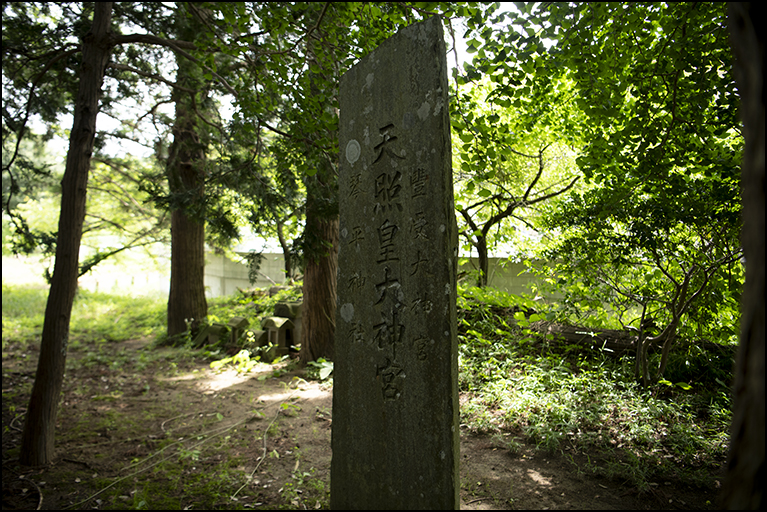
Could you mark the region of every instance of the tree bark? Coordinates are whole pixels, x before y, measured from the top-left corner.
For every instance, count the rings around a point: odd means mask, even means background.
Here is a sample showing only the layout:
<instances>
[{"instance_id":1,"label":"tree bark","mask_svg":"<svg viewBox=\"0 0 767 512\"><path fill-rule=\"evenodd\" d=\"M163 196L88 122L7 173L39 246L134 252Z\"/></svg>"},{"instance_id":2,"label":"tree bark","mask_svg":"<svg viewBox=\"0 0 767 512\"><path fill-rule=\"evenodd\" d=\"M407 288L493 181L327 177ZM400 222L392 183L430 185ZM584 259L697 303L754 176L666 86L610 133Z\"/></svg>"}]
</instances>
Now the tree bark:
<instances>
[{"instance_id":1,"label":"tree bark","mask_svg":"<svg viewBox=\"0 0 767 512\"><path fill-rule=\"evenodd\" d=\"M207 318L207 303L204 292L204 225L180 210L174 210L171 215L171 270L170 289L168 301L168 336L174 336L184 333L187 329L186 320L190 322L190 329L194 330Z\"/></svg>"},{"instance_id":2,"label":"tree bark","mask_svg":"<svg viewBox=\"0 0 767 512\"><path fill-rule=\"evenodd\" d=\"M282 281L293 279L293 267L292 256L290 248L284 235L284 223L279 219L276 223L278 239L283 252L285 275L285 279Z\"/></svg>"},{"instance_id":3,"label":"tree bark","mask_svg":"<svg viewBox=\"0 0 767 512\"><path fill-rule=\"evenodd\" d=\"M477 249L478 257L479 275L477 281L477 286L483 288L487 286L488 280L488 271L489 263L487 241L487 234L491 226L488 222L484 225L482 230L479 229L469 213L468 209L462 209L458 210L466 221L470 228L470 234L468 229L466 235L469 242ZM481 234L475 235L479 230Z\"/></svg>"},{"instance_id":4,"label":"tree bark","mask_svg":"<svg viewBox=\"0 0 767 512\"><path fill-rule=\"evenodd\" d=\"M476 246L478 253L478 261L480 274L478 280L478 286L482 288L486 287L488 283L488 277L489 263L487 241L485 234L477 236L477 242Z\"/></svg>"},{"instance_id":5,"label":"tree bark","mask_svg":"<svg viewBox=\"0 0 767 512\"><path fill-rule=\"evenodd\" d=\"M50 463L54 456L55 430L59 399L64 377L70 319L77 285L79 252L85 212L87 183L96 130L96 120L104 74L113 44L113 35L110 30L112 2L100 2L95 4L92 28L83 39L81 74L64 174L55 263L45 314L37 372L26 416L22 437L20 459L21 465L40 466Z\"/></svg>"},{"instance_id":6,"label":"tree bark","mask_svg":"<svg viewBox=\"0 0 767 512\"><path fill-rule=\"evenodd\" d=\"M332 360L334 347L335 325L337 267L338 263L339 225L338 218L328 219L318 217L307 205L306 228L315 237L326 244L325 254L315 257L307 257L303 285L302 332L300 359L303 365L322 357Z\"/></svg>"},{"instance_id":7,"label":"tree bark","mask_svg":"<svg viewBox=\"0 0 767 512\"><path fill-rule=\"evenodd\" d=\"M202 215L192 215L191 210L203 208L204 188L204 170L205 152L198 133L197 119L194 107L195 98L180 88L173 91L176 118L173 130L174 140L171 146L167 168L170 191L176 198L176 204L184 205L171 210L171 265L170 288L168 300L168 336L176 336L187 331L187 320L193 332L207 317L207 304L204 287L205 243L204 221L200 220ZM199 82L194 75L200 73L196 65L183 56L177 54L177 85L184 89L199 91ZM196 35L193 21L184 16L183 10L179 7L179 37L193 39Z\"/></svg>"},{"instance_id":8,"label":"tree bark","mask_svg":"<svg viewBox=\"0 0 767 512\"><path fill-rule=\"evenodd\" d=\"M764 61L764 31L754 26L761 17L755 3L731 3L728 8L730 39L734 57L734 70L740 94L745 143L742 170L743 225L742 240L746 265L746 276L742 300L741 333L735 371L733 392L734 398L728 470L720 499L724 509L764 509L765 445L765 318L765 183L764 178L765 150L764 85L763 81Z\"/></svg>"}]
</instances>

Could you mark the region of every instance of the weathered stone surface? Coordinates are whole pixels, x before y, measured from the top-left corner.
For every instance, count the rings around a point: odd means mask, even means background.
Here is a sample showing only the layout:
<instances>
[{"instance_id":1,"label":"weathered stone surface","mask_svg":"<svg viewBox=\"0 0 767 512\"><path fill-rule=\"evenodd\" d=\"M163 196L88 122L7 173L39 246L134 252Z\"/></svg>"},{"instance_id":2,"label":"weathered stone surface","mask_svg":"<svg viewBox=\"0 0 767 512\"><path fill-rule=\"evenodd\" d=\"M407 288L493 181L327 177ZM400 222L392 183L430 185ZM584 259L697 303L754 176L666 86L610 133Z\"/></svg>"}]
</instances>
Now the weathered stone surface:
<instances>
[{"instance_id":1,"label":"weathered stone surface","mask_svg":"<svg viewBox=\"0 0 767 512\"><path fill-rule=\"evenodd\" d=\"M457 508L459 504L456 297L457 230L454 215L446 59L441 20L434 18L404 29L358 63L342 77L340 89L340 239L335 351L331 481L331 507L336 508Z\"/></svg>"},{"instance_id":2,"label":"weathered stone surface","mask_svg":"<svg viewBox=\"0 0 767 512\"><path fill-rule=\"evenodd\" d=\"M253 347L261 347L268 344L268 332L264 330L253 330L252 333L252 339L251 337Z\"/></svg>"},{"instance_id":3,"label":"weathered stone surface","mask_svg":"<svg viewBox=\"0 0 767 512\"><path fill-rule=\"evenodd\" d=\"M279 317L267 317L262 320L262 328L268 332L268 342L275 346L265 353L265 359L270 361L280 356L287 355L294 340L294 325L292 321L287 318Z\"/></svg>"},{"instance_id":4,"label":"weathered stone surface","mask_svg":"<svg viewBox=\"0 0 767 512\"><path fill-rule=\"evenodd\" d=\"M215 324L208 325L203 328L192 341L192 347L199 348L207 344L210 345L217 343L221 336L226 334L227 330L227 326L219 323L213 323Z\"/></svg>"},{"instance_id":5,"label":"weathered stone surface","mask_svg":"<svg viewBox=\"0 0 767 512\"><path fill-rule=\"evenodd\" d=\"M294 320L301 317L302 309L302 302L281 302L274 305L274 316L289 318L289 319Z\"/></svg>"},{"instance_id":6,"label":"weathered stone surface","mask_svg":"<svg viewBox=\"0 0 767 512\"><path fill-rule=\"evenodd\" d=\"M230 330L230 342L232 345L236 345L241 335L245 328L249 325L249 321L243 317L233 317L228 323Z\"/></svg>"},{"instance_id":7,"label":"weathered stone surface","mask_svg":"<svg viewBox=\"0 0 767 512\"><path fill-rule=\"evenodd\" d=\"M300 343L302 333L301 333L303 324L302 317L302 302L282 302L276 304L274 308L274 315L288 318L292 321L294 325L292 341L293 345Z\"/></svg>"}]
</instances>

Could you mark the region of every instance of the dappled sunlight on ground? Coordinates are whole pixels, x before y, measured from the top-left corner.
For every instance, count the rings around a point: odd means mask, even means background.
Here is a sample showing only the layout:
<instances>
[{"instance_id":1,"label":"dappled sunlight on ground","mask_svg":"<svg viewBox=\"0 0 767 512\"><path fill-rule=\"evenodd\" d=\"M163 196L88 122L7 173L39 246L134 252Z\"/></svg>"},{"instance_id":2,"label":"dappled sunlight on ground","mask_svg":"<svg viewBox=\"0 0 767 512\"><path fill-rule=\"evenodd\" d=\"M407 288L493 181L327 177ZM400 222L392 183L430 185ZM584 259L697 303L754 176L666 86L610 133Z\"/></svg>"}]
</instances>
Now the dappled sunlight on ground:
<instances>
[{"instance_id":1,"label":"dappled sunlight on ground","mask_svg":"<svg viewBox=\"0 0 767 512\"><path fill-rule=\"evenodd\" d=\"M256 378L260 375L265 375L270 373L274 370L270 365L262 364L253 369L248 373L240 373L233 369L227 369L219 371L215 371L210 369L204 369L190 373L167 377L159 377L156 379L167 382L196 381L195 387L205 394L210 394L218 392L236 385L244 383L251 379Z\"/></svg>"},{"instance_id":2,"label":"dappled sunlight on ground","mask_svg":"<svg viewBox=\"0 0 767 512\"><path fill-rule=\"evenodd\" d=\"M252 378L250 374L241 374L232 369L220 372L206 371L204 376L197 383L197 388L201 390L204 394L209 394L217 392L235 385L243 383Z\"/></svg>"},{"instance_id":3,"label":"dappled sunlight on ground","mask_svg":"<svg viewBox=\"0 0 767 512\"><path fill-rule=\"evenodd\" d=\"M298 397L304 399L314 399L321 398L330 394L330 392L322 390L315 386L307 389L305 388L300 388L288 392L272 394L267 394L259 396L259 400L266 401L272 401L279 402L288 400L293 397Z\"/></svg>"},{"instance_id":4,"label":"dappled sunlight on ground","mask_svg":"<svg viewBox=\"0 0 767 512\"><path fill-rule=\"evenodd\" d=\"M531 480L533 480L536 484L541 485L550 486L551 484L550 479L544 476L537 471L533 469L527 469L527 474Z\"/></svg>"},{"instance_id":5,"label":"dappled sunlight on ground","mask_svg":"<svg viewBox=\"0 0 767 512\"><path fill-rule=\"evenodd\" d=\"M210 395L247 382L253 380L261 380L274 371L275 367L265 364L260 364L246 373L238 372L232 368L216 371L209 369L204 369L178 375L165 377L156 377L159 381L170 382L195 381L194 387L204 394ZM302 379L286 385L284 392L259 395L258 400L265 402L280 402L296 398L312 400L328 396L330 392L326 390L322 390L316 382L309 382Z\"/></svg>"}]
</instances>

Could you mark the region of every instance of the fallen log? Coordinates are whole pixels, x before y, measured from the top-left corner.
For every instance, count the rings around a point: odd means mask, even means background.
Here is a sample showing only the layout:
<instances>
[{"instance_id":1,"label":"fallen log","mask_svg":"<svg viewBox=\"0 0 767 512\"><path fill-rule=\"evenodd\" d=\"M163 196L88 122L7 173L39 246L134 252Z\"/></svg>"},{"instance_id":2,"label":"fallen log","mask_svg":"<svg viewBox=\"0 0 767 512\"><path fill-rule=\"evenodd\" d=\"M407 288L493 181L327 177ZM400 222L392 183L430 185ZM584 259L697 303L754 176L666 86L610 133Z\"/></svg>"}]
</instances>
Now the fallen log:
<instances>
[{"instance_id":1,"label":"fallen log","mask_svg":"<svg viewBox=\"0 0 767 512\"><path fill-rule=\"evenodd\" d=\"M556 339L596 350L601 350L611 355L621 356L628 352L634 353L636 349L637 334L630 331L602 329L596 329L579 326L542 322L543 325L530 324L533 330L552 336Z\"/></svg>"},{"instance_id":2,"label":"fallen log","mask_svg":"<svg viewBox=\"0 0 767 512\"><path fill-rule=\"evenodd\" d=\"M627 353L634 355L636 351L636 344L639 332L628 330L599 329L540 321L530 324L530 329L558 340L571 344L575 344L587 349L600 350L609 355L619 357ZM735 346L724 345L705 340L698 340L694 341L679 339L673 345L688 344L693 344L706 350L717 352L730 352L734 354ZM651 346L650 352L657 347Z\"/></svg>"}]
</instances>

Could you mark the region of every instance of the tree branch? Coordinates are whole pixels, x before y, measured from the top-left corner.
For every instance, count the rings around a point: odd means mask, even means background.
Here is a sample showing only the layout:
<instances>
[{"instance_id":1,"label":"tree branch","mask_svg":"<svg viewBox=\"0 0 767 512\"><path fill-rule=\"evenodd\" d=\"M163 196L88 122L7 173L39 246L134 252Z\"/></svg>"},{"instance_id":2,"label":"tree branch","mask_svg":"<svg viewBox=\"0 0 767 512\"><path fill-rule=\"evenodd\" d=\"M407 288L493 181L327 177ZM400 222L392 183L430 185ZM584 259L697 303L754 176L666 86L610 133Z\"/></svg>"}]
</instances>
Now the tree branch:
<instances>
[{"instance_id":1,"label":"tree branch","mask_svg":"<svg viewBox=\"0 0 767 512\"><path fill-rule=\"evenodd\" d=\"M13 194L13 191L16 187L16 181L10 169L18 156L19 151L25 128L30 116L33 96L34 91L42 78L55 63L64 58L65 58L82 50L79 46L71 50L64 51L55 56L47 62L43 69L38 75L32 83L29 91L24 119L18 129L14 151L7 163L2 166L4 171L8 172L10 183L8 198L4 206L6 211L12 219L16 216L11 212L10 205Z\"/></svg>"},{"instance_id":2,"label":"tree branch","mask_svg":"<svg viewBox=\"0 0 767 512\"><path fill-rule=\"evenodd\" d=\"M143 77L158 81L167 85L172 88L192 94L197 93L194 90L180 86L176 83L166 79L158 75L142 71L127 65L115 63L110 63L108 67L119 70L131 72Z\"/></svg>"},{"instance_id":3,"label":"tree branch","mask_svg":"<svg viewBox=\"0 0 767 512\"><path fill-rule=\"evenodd\" d=\"M191 61L195 63L215 77L232 95L237 96L236 91L230 86L226 80L199 60L184 50L185 49L194 50L198 48L193 43L184 41L170 40L147 34L118 35L114 39L115 44L125 44L129 43L148 44L163 46L169 48Z\"/></svg>"}]
</instances>

